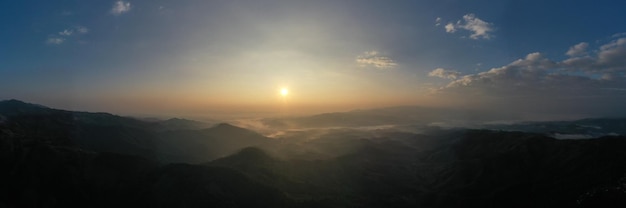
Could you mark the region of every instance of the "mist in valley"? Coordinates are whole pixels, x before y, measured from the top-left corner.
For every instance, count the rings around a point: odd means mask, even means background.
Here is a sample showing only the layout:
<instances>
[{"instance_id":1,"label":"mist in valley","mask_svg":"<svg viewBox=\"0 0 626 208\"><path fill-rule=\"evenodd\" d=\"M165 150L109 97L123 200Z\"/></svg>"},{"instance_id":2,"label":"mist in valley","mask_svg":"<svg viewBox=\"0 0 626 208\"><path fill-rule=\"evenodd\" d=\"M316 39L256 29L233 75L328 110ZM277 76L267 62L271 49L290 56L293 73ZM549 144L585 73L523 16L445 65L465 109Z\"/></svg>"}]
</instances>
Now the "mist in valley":
<instances>
[{"instance_id":1,"label":"mist in valley","mask_svg":"<svg viewBox=\"0 0 626 208\"><path fill-rule=\"evenodd\" d=\"M0 101L2 164L8 171L3 173L2 203L8 206L39 206L43 207L70 206L87 203L97 207L120 206L145 206L149 207L196 206L240 207L259 206L306 207L412 207L417 206L432 207L535 206L580 207L622 203L625 195L622 191L626 174L625 133L626 119L587 119L581 120L501 123L484 121L470 126L439 125L445 121L432 122L406 112L402 119L394 119L399 110L379 109L322 114L302 117L250 119L229 123L209 123L185 119L138 119L105 113L93 113L59 110L15 100ZM583 138L562 135L588 135Z\"/></svg>"}]
</instances>

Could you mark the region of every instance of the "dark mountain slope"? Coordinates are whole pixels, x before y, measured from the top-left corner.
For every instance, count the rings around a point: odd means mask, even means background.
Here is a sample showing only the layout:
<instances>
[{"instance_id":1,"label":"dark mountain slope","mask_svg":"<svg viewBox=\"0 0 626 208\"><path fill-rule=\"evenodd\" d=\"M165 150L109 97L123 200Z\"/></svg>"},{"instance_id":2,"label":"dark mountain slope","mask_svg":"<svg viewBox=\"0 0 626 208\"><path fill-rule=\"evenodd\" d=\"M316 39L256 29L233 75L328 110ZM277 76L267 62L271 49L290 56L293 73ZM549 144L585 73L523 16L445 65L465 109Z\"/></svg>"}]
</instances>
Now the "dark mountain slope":
<instances>
[{"instance_id":1,"label":"dark mountain slope","mask_svg":"<svg viewBox=\"0 0 626 208\"><path fill-rule=\"evenodd\" d=\"M253 206L274 207L611 207L626 207L626 136L613 136L582 140L558 140L539 133L510 132L482 130L431 130L418 134L391 132L377 132L373 138L354 131L331 131L312 140L297 140L297 145L284 145L251 131L227 124L222 124L204 130L178 130L158 132L151 129L152 124L107 114L80 113L58 110L13 101L0 103L0 108L12 109L3 111L0 126L0 166L6 171L0 171L0 207L71 207L76 206L99 207L249 207ZM169 151L186 160L206 161L213 157L235 153L200 166L181 164L162 165L148 153L162 153L175 148L180 152ZM301 147L303 151L316 150L326 156L315 159L295 159L287 157L274 157L279 151L269 153L261 148L277 146L292 148ZM170 147L150 148L150 144L166 144L163 140L170 142ZM152 151L138 154L144 147ZM83 143L85 139L92 143Z\"/></svg>"},{"instance_id":2,"label":"dark mountain slope","mask_svg":"<svg viewBox=\"0 0 626 208\"><path fill-rule=\"evenodd\" d=\"M447 134L450 138L443 137L438 140L427 136L416 136L411 144L406 138L401 141L392 140L365 140L351 153L328 160L282 160L274 158L259 149L247 149L235 155L213 161L207 165L234 168L263 183L280 189L304 206L410 207L579 207L582 199L590 203L595 201L584 197L592 195L597 199L606 195L602 187L614 187L626 174L626 137L606 137L590 140L558 140L538 134L515 132L500 132L480 130L470 130ZM619 202L619 197L626 197L618 192L611 192L607 200ZM415 144L424 145L415 149Z\"/></svg>"},{"instance_id":3,"label":"dark mountain slope","mask_svg":"<svg viewBox=\"0 0 626 208\"><path fill-rule=\"evenodd\" d=\"M161 127L157 130L163 131L168 130L194 130L206 128L208 124L207 123L191 120L179 118L173 118L162 121L156 121L160 126Z\"/></svg>"},{"instance_id":4,"label":"dark mountain slope","mask_svg":"<svg viewBox=\"0 0 626 208\"><path fill-rule=\"evenodd\" d=\"M139 121L131 118L121 117L106 113L96 113L76 112L53 109L41 106L14 100L0 101L0 114L5 118L3 124L8 129L15 133L20 135L21 139L33 141L38 140L46 140L42 142L57 144L70 145L100 152L114 152L133 155L138 155L149 158L155 158L154 145L155 135L151 132L152 124Z\"/></svg>"},{"instance_id":5,"label":"dark mountain slope","mask_svg":"<svg viewBox=\"0 0 626 208\"><path fill-rule=\"evenodd\" d=\"M198 163L207 161L234 153L240 149L249 146L256 146L271 143L270 139L249 130L223 123L207 129L195 129L202 123L181 119L172 119L162 122L150 122L104 113L77 112L53 109L38 105L14 100L0 101L0 124L15 134L19 134L22 140L41 141L46 143L77 147L96 152L109 152L140 156L165 162L177 162Z\"/></svg>"},{"instance_id":6,"label":"dark mountain slope","mask_svg":"<svg viewBox=\"0 0 626 208\"><path fill-rule=\"evenodd\" d=\"M28 103L21 101L13 99L9 100L0 101L0 114L4 115L5 116L12 116L22 114L42 114L49 113L51 109L45 106L40 105L36 104Z\"/></svg>"},{"instance_id":7,"label":"dark mountain slope","mask_svg":"<svg viewBox=\"0 0 626 208\"><path fill-rule=\"evenodd\" d=\"M513 131L518 131L538 133L549 135L559 134L574 135L589 138L607 135L626 135L626 118L588 118L590 119L585 119L569 121L556 121L534 122L526 122L510 124L486 125L485 128Z\"/></svg>"},{"instance_id":8,"label":"dark mountain slope","mask_svg":"<svg viewBox=\"0 0 626 208\"><path fill-rule=\"evenodd\" d=\"M173 164L163 167L154 173L149 177L152 196L154 200L150 207L284 207L290 204L289 200L282 193L275 189L258 183L247 178L239 172L228 169L220 168L181 164Z\"/></svg>"},{"instance_id":9,"label":"dark mountain slope","mask_svg":"<svg viewBox=\"0 0 626 208\"><path fill-rule=\"evenodd\" d=\"M160 166L157 162L140 157L110 153L100 153L84 150L78 147L52 144L41 141L23 140L22 136L0 127L0 148L1 152L0 165L4 169L0 173L0 206L5 207L251 207L255 206L272 207L288 207L291 201L279 191L251 180L239 172L229 169L179 164Z\"/></svg>"},{"instance_id":10,"label":"dark mountain slope","mask_svg":"<svg viewBox=\"0 0 626 208\"><path fill-rule=\"evenodd\" d=\"M221 123L213 127L201 130L186 130L166 131L159 133L158 151L163 153L163 161L176 162L200 163L209 161L221 157L233 154L245 147L269 145L275 142L271 139L249 130L224 123Z\"/></svg>"}]
</instances>

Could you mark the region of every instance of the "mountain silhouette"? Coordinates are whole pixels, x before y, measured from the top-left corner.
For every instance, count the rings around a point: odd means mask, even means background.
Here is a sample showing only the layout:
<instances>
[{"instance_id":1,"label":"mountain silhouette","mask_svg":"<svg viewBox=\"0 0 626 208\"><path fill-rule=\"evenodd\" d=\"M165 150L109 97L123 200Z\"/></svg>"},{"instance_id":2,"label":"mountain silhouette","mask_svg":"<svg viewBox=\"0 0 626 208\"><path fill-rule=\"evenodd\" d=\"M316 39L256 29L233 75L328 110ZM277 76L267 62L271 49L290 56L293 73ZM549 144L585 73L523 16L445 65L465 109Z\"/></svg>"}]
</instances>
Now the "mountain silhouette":
<instances>
[{"instance_id":1,"label":"mountain silhouette","mask_svg":"<svg viewBox=\"0 0 626 208\"><path fill-rule=\"evenodd\" d=\"M202 129L208 127L208 124L201 122L187 119L179 118L170 118L172 119L162 120L164 121L158 120L155 122L159 124L158 131L175 130L179 130L183 129L192 130Z\"/></svg>"},{"instance_id":2,"label":"mountain silhouette","mask_svg":"<svg viewBox=\"0 0 626 208\"><path fill-rule=\"evenodd\" d=\"M314 131L310 140L280 140L267 138L253 131L224 123L203 129L158 130L159 124L103 113L74 112L53 109L13 100L0 102L0 168L0 207L71 207L80 206L105 207L356 207L626 207L626 136L604 136L591 139L561 140L539 132L504 131L472 129L433 129L419 133L376 131L372 134L360 133L356 130ZM311 150L320 152L327 157L290 157ZM617 128L622 124L610 119L592 121ZM283 149L289 149L291 154L283 154ZM296 135L307 136L305 131Z\"/></svg>"},{"instance_id":3,"label":"mountain silhouette","mask_svg":"<svg viewBox=\"0 0 626 208\"><path fill-rule=\"evenodd\" d=\"M258 148L250 148L231 156L213 161L207 165L233 168L256 180L278 188L307 206L407 207L581 207L590 204L607 204L606 200L623 205L625 193L619 191L626 180L626 154L619 149L626 148L626 137L605 137L589 140L558 140L539 134L516 132L503 132L483 130L455 130L458 131L435 139L418 135L409 140L419 140L420 148L395 140L368 140L360 145L354 152L336 158L324 160L310 160L276 159Z\"/></svg>"},{"instance_id":4,"label":"mountain silhouette","mask_svg":"<svg viewBox=\"0 0 626 208\"><path fill-rule=\"evenodd\" d=\"M50 143L70 145L97 152L110 152L140 156L165 162L181 162L196 163L205 162L234 153L243 147L260 145L268 143L270 139L249 130L222 123L210 128L202 129L197 127L207 125L196 121L181 119L170 119L163 122L148 122L128 117L124 117L106 113L79 112L59 110L15 100L0 101L0 115L5 125L12 126L13 131L21 132L26 140L45 140Z\"/></svg>"},{"instance_id":5,"label":"mountain silhouette","mask_svg":"<svg viewBox=\"0 0 626 208\"><path fill-rule=\"evenodd\" d=\"M185 130L165 131L159 134L158 151L164 153L164 161L173 162L201 163L210 161L217 158L226 156L235 153L241 149L246 147L266 145L274 142L273 140L250 130L238 127L225 123L221 123L210 128L198 130Z\"/></svg>"}]
</instances>

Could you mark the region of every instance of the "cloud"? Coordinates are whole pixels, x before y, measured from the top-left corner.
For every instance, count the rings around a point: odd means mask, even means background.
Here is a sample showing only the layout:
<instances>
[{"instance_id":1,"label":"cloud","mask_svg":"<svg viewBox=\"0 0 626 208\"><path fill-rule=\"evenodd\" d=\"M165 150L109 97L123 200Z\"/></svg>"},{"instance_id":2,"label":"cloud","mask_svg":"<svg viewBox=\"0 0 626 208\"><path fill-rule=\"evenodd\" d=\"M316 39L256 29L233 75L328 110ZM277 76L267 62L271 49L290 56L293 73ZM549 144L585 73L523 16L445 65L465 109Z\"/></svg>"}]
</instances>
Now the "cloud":
<instances>
[{"instance_id":1,"label":"cloud","mask_svg":"<svg viewBox=\"0 0 626 208\"><path fill-rule=\"evenodd\" d=\"M443 104L460 105L464 107L482 109L507 115L514 115L518 114L526 119L547 119L564 118L568 119L590 117L613 116L626 116L626 111L622 110L626 103L626 37L614 39L594 47L589 44L584 51L582 46L571 46L576 50L585 52L562 59L550 58L539 52L529 53L524 57L501 66L464 75L446 76L445 69L432 71L431 76L447 77L451 80L430 92L434 99L440 99ZM469 68L466 72L474 71Z\"/></svg>"},{"instance_id":2,"label":"cloud","mask_svg":"<svg viewBox=\"0 0 626 208\"><path fill-rule=\"evenodd\" d=\"M120 15L124 13L128 12L131 10L131 6L130 2L118 1L116 2L115 2L110 12L115 15Z\"/></svg>"},{"instance_id":3,"label":"cloud","mask_svg":"<svg viewBox=\"0 0 626 208\"><path fill-rule=\"evenodd\" d=\"M463 20L459 20L455 23L449 23L444 26L447 33L455 33L460 29L465 30L471 32L470 38L475 40L480 39L490 39L494 36L490 33L494 31L493 24L485 21L481 19L470 13L463 16ZM441 24L437 24L438 27Z\"/></svg>"},{"instance_id":4,"label":"cloud","mask_svg":"<svg viewBox=\"0 0 626 208\"><path fill-rule=\"evenodd\" d=\"M46 39L46 44L53 45L59 45L65 42L69 39L75 39L77 38L72 36L78 36L83 35L89 32L89 29L83 26L76 26L73 28L64 29L56 34L51 34L47 40Z\"/></svg>"},{"instance_id":5,"label":"cloud","mask_svg":"<svg viewBox=\"0 0 626 208\"><path fill-rule=\"evenodd\" d=\"M585 42L581 42L581 43L575 45L569 48L569 49L566 53L566 55L571 56L581 56L586 54L586 51L589 45L589 44Z\"/></svg>"},{"instance_id":6,"label":"cloud","mask_svg":"<svg viewBox=\"0 0 626 208\"><path fill-rule=\"evenodd\" d=\"M378 51L366 51L361 55L357 56L356 61L361 67L368 67L366 66L374 67L378 69L390 69L396 66L397 65L391 58L386 56L382 56Z\"/></svg>"},{"instance_id":7,"label":"cloud","mask_svg":"<svg viewBox=\"0 0 626 208\"><path fill-rule=\"evenodd\" d=\"M607 69L604 71L614 72L618 71L622 73L626 72L626 38L620 38L600 47L600 52L599 50L598 55L597 61L598 66Z\"/></svg>"},{"instance_id":8,"label":"cloud","mask_svg":"<svg viewBox=\"0 0 626 208\"><path fill-rule=\"evenodd\" d=\"M441 17L437 17L435 21L435 26L437 26L441 25L442 18Z\"/></svg>"},{"instance_id":9,"label":"cloud","mask_svg":"<svg viewBox=\"0 0 626 208\"><path fill-rule=\"evenodd\" d=\"M57 45L61 44L66 40L63 38L55 37L51 37L46 40L46 42L47 44L52 45Z\"/></svg>"},{"instance_id":10,"label":"cloud","mask_svg":"<svg viewBox=\"0 0 626 208\"><path fill-rule=\"evenodd\" d=\"M624 33L617 33L612 35L611 37L613 38L617 38L621 37L626 36L626 32L622 32Z\"/></svg>"},{"instance_id":11,"label":"cloud","mask_svg":"<svg viewBox=\"0 0 626 208\"><path fill-rule=\"evenodd\" d=\"M457 79L457 78L460 74L460 72L452 70L448 70L441 68L436 68L435 70L431 71L428 75L432 77L437 77L447 79Z\"/></svg>"},{"instance_id":12,"label":"cloud","mask_svg":"<svg viewBox=\"0 0 626 208\"><path fill-rule=\"evenodd\" d=\"M463 76L449 83L446 87L451 88L469 87L492 88L500 89L507 88L531 87L546 80L541 79L547 78L548 70L557 66L558 64L544 57L541 53L536 52L527 55L525 58L517 60L505 66L490 69L489 71Z\"/></svg>"},{"instance_id":13,"label":"cloud","mask_svg":"<svg viewBox=\"0 0 626 208\"><path fill-rule=\"evenodd\" d=\"M606 44L600 46L593 56L572 57L561 62L562 68L565 70L572 72L583 72L587 74L595 74L596 76L616 77L623 76L626 71L626 38L619 38ZM607 74L614 74L610 76Z\"/></svg>"},{"instance_id":14,"label":"cloud","mask_svg":"<svg viewBox=\"0 0 626 208\"><path fill-rule=\"evenodd\" d=\"M85 27L81 26L76 26L76 31L80 34L85 34L89 32L89 29Z\"/></svg>"},{"instance_id":15,"label":"cloud","mask_svg":"<svg viewBox=\"0 0 626 208\"><path fill-rule=\"evenodd\" d=\"M449 23L444 26L446 31L446 32L451 33L457 32L456 31L454 24L450 23Z\"/></svg>"},{"instance_id":16,"label":"cloud","mask_svg":"<svg viewBox=\"0 0 626 208\"><path fill-rule=\"evenodd\" d=\"M83 26L75 26L77 27L66 29L65 29L62 31L58 32L58 35L65 36L81 35L85 34L89 32L89 29Z\"/></svg>"},{"instance_id":17,"label":"cloud","mask_svg":"<svg viewBox=\"0 0 626 208\"><path fill-rule=\"evenodd\" d=\"M65 30L64 30L58 33L59 35L64 36L71 36L73 34L73 30L69 30L67 29Z\"/></svg>"},{"instance_id":18,"label":"cloud","mask_svg":"<svg viewBox=\"0 0 626 208\"><path fill-rule=\"evenodd\" d=\"M549 60L542 54L537 52L528 54L525 58L519 59L504 66L493 68L489 70L456 78L439 90L445 92L470 92L500 96L523 95L548 95L561 96L565 95L572 96L595 96L610 93L608 89L626 89L626 38L620 38L603 45L597 50L593 50L592 54L585 52L589 44L580 43L570 48L567 55L576 56L560 61ZM436 69L431 76L445 76L445 69ZM619 90L609 90L614 93L624 93Z\"/></svg>"}]
</instances>

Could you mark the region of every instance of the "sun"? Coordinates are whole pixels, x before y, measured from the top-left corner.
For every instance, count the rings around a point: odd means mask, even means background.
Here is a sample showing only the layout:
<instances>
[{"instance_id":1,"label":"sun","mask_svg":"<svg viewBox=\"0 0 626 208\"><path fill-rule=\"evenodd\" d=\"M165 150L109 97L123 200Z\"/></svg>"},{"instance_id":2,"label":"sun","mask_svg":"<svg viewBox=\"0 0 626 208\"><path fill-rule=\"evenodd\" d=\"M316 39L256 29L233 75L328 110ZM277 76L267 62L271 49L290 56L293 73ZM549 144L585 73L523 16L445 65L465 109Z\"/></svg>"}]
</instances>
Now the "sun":
<instances>
[{"instance_id":1,"label":"sun","mask_svg":"<svg viewBox=\"0 0 626 208\"><path fill-rule=\"evenodd\" d=\"M283 88L280 90L280 94L284 97L287 96L289 92L287 88Z\"/></svg>"}]
</instances>

